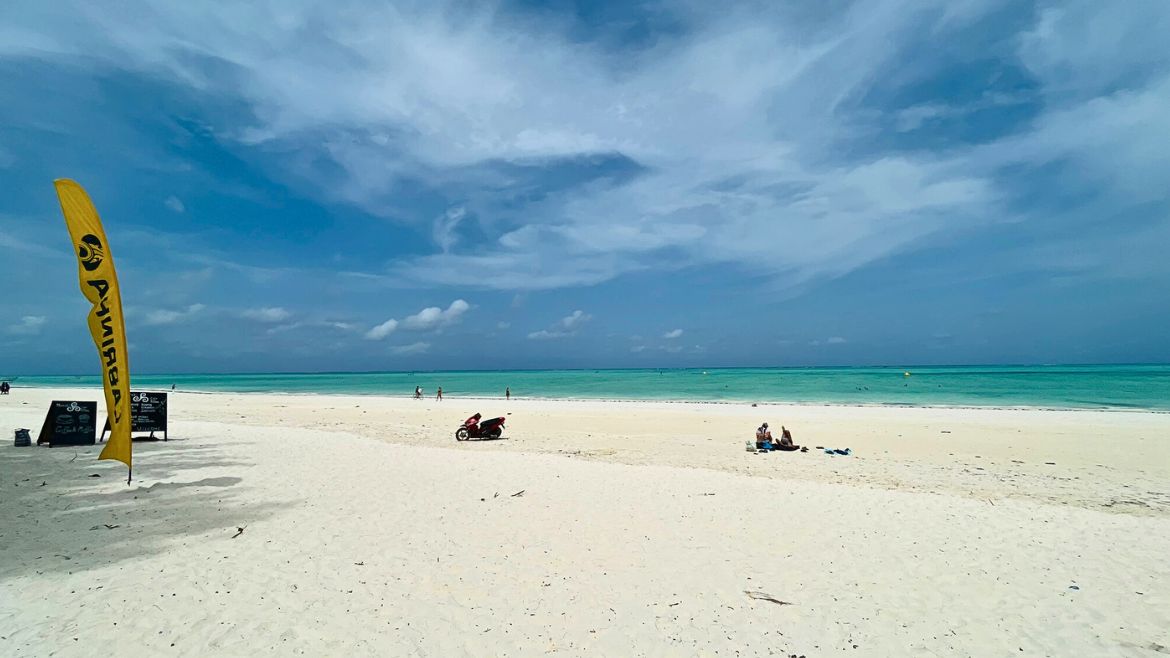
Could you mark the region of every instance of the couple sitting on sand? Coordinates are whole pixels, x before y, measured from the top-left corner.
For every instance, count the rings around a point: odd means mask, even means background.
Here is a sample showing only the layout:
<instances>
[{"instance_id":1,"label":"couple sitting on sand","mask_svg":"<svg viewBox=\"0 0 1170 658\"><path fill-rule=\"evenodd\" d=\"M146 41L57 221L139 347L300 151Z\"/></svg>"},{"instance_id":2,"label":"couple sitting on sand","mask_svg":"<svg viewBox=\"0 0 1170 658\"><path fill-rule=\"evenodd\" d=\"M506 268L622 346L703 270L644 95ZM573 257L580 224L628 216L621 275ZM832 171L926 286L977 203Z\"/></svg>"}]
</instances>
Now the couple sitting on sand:
<instances>
[{"instance_id":1,"label":"couple sitting on sand","mask_svg":"<svg viewBox=\"0 0 1170 658\"><path fill-rule=\"evenodd\" d=\"M773 450L788 451L801 450L800 446L794 445L791 432L782 426L782 432L779 442L774 442L768 423L764 422L757 430L756 435L756 449L769 451Z\"/></svg>"}]
</instances>

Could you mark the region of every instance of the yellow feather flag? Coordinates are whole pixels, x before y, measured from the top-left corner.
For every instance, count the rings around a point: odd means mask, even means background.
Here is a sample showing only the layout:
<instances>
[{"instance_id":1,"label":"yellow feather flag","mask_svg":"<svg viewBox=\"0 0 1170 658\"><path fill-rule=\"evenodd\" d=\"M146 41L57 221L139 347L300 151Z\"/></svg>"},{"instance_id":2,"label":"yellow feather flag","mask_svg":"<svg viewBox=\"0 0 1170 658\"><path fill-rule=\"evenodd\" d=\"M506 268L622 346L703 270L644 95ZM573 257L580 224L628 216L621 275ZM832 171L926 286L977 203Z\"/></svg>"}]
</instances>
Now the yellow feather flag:
<instances>
[{"instance_id":1,"label":"yellow feather flag","mask_svg":"<svg viewBox=\"0 0 1170 658\"><path fill-rule=\"evenodd\" d=\"M92 305L88 318L88 325L102 364L103 382L111 435L99 458L119 460L132 470L130 379L121 297L112 256L104 230L95 207L82 187L70 179L57 179L54 183L69 232L77 254L80 289Z\"/></svg>"}]
</instances>

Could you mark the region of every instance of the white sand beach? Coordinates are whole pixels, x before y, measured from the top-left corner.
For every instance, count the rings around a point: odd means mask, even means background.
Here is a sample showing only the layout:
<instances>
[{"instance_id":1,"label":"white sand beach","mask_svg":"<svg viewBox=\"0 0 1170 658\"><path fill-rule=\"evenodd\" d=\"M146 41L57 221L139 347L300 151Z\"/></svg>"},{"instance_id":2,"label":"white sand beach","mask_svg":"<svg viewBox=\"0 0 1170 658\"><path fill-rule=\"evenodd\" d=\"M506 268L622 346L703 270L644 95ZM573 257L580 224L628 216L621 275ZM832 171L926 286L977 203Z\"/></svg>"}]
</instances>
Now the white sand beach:
<instances>
[{"instance_id":1,"label":"white sand beach","mask_svg":"<svg viewBox=\"0 0 1170 658\"><path fill-rule=\"evenodd\" d=\"M0 501L0 654L7 656L172 655L667 656L1160 656L1170 649L1170 413L740 405L511 400L414 401L400 398L177 393L171 400L171 441L135 444L135 480L129 487L121 464L95 461L99 448L14 448L12 428L39 429L50 399L101 399L99 390L16 389L0 401ZM801 445L852 448L852 455L746 452L744 445L761 421L789 427ZM509 418L504 440L456 443L452 432L475 411Z\"/></svg>"}]
</instances>

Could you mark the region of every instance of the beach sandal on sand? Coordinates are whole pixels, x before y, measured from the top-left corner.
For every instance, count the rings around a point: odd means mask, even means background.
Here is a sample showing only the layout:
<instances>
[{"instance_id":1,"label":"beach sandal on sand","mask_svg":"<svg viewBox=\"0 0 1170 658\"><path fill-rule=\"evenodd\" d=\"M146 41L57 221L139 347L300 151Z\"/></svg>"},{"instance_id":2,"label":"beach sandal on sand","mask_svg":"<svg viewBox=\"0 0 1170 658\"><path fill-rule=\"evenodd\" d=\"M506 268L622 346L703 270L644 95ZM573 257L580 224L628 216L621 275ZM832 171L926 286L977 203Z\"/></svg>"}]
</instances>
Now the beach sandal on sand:
<instances>
[{"instance_id":1,"label":"beach sandal on sand","mask_svg":"<svg viewBox=\"0 0 1170 658\"><path fill-rule=\"evenodd\" d=\"M839 455L849 456L851 453L851 449L847 448L843 450L841 449L835 449L834 452Z\"/></svg>"}]
</instances>

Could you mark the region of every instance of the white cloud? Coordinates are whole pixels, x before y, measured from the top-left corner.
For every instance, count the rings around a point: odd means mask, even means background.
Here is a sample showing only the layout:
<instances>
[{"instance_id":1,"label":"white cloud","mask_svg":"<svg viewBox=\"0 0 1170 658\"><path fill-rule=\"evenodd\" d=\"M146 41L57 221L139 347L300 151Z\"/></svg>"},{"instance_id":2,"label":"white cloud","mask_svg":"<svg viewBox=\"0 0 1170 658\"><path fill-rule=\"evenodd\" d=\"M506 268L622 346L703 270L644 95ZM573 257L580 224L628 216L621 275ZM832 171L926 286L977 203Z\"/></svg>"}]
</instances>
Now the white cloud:
<instances>
[{"instance_id":1,"label":"white cloud","mask_svg":"<svg viewBox=\"0 0 1170 658\"><path fill-rule=\"evenodd\" d=\"M185 205L178 197L171 195L164 202L168 208L177 213L185 213Z\"/></svg>"},{"instance_id":2,"label":"white cloud","mask_svg":"<svg viewBox=\"0 0 1170 658\"><path fill-rule=\"evenodd\" d=\"M369 340L379 340L383 339L398 329L399 322L392 318L372 328L365 334L365 338Z\"/></svg>"},{"instance_id":3,"label":"white cloud","mask_svg":"<svg viewBox=\"0 0 1170 658\"><path fill-rule=\"evenodd\" d=\"M825 343L830 345L839 344L843 344L847 342L845 338L838 336L834 336L826 339Z\"/></svg>"},{"instance_id":4,"label":"white cloud","mask_svg":"<svg viewBox=\"0 0 1170 658\"><path fill-rule=\"evenodd\" d=\"M451 303L447 309L443 310L438 307L428 307L417 313L406 318L402 322L402 327L409 330L422 331L434 330L457 322L470 308L469 304L460 298Z\"/></svg>"},{"instance_id":5,"label":"white cloud","mask_svg":"<svg viewBox=\"0 0 1170 658\"><path fill-rule=\"evenodd\" d=\"M426 353L430 347L430 343L426 342L416 342L411 344L391 347L391 351L396 354L401 355L409 355Z\"/></svg>"},{"instance_id":6,"label":"white cloud","mask_svg":"<svg viewBox=\"0 0 1170 658\"><path fill-rule=\"evenodd\" d=\"M592 316L580 310L574 310L571 314L560 321L561 326L567 331L573 332L586 322L590 320Z\"/></svg>"},{"instance_id":7,"label":"white cloud","mask_svg":"<svg viewBox=\"0 0 1170 658\"><path fill-rule=\"evenodd\" d=\"M682 329L675 329L665 333L662 338L669 339L674 339L678 338L682 336L684 332Z\"/></svg>"},{"instance_id":8,"label":"white cloud","mask_svg":"<svg viewBox=\"0 0 1170 658\"><path fill-rule=\"evenodd\" d=\"M456 299L445 310L438 307L429 307L407 317L400 322L396 319L392 318L369 330L364 337L370 340L380 340L399 329L415 331L434 331L458 322L461 318L471 307L464 299Z\"/></svg>"},{"instance_id":9,"label":"white cloud","mask_svg":"<svg viewBox=\"0 0 1170 658\"><path fill-rule=\"evenodd\" d=\"M144 321L145 325L165 325L177 323L181 321L189 319L193 316L203 311L206 307L202 304L192 304L182 310L173 310L159 309L148 311L145 316Z\"/></svg>"},{"instance_id":10,"label":"white cloud","mask_svg":"<svg viewBox=\"0 0 1170 658\"><path fill-rule=\"evenodd\" d=\"M511 323L509 322L502 321L497 323L497 330L505 330L511 327Z\"/></svg>"},{"instance_id":11,"label":"white cloud","mask_svg":"<svg viewBox=\"0 0 1170 658\"><path fill-rule=\"evenodd\" d=\"M40 333L47 321L46 316L23 316L19 322L9 327L9 332L13 334L22 335L35 335Z\"/></svg>"},{"instance_id":12,"label":"white cloud","mask_svg":"<svg viewBox=\"0 0 1170 658\"><path fill-rule=\"evenodd\" d=\"M644 345L635 345L630 348L630 352L635 353L641 353L643 352L648 348Z\"/></svg>"},{"instance_id":13,"label":"white cloud","mask_svg":"<svg viewBox=\"0 0 1170 658\"><path fill-rule=\"evenodd\" d=\"M272 323L281 322L290 318L292 314L286 309L279 307L262 307L260 308L247 309L241 312L242 317L260 322Z\"/></svg>"},{"instance_id":14,"label":"white cloud","mask_svg":"<svg viewBox=\"0 0 1170 658\"><path fill-rule=\"evenodd\" d=\"M283 159L278 174L289 180L318 180L310 173L325 159L344 173L308 191L388 216L409 216L398 200L405 185L468 189L468 200L440 217L413 218L430 224L439 253L397 262L395 276L438 284L524 290L586 285L643 269L692 264L751 262L753 268L799 279L839 275L929 237L944 223L964 222L993 196L985 180L956 168L953 161L912 152L845 163L826 157L854 125L846 100L862 96L898 52L888 45L934 21L951 30L979 17L976 9L944 15L944 10L901 11L889 0L803 22L778 5L751 12L713 12L692 4L671 9L682 29L616 66L613 53L601 44L580 41L562 24L541 24L488 8L454 11L444 3L370 7L361 12L318 12L306 8L247 5L221 14L169 3L130 19L61 8L60 16L81 16L81 26L41 14L10 27L2 51L89 57L170 77L206 93L240 95L256 118L251 128L220 133L245 144L295 145L302 156ZM618 153L637 161L648 172L629 183L568 189L548 195L522 222L493 218L493 190L510 189L513 181L484 163L522 163ZM453 251L458 226L474 217L489 240ZM207 60L228 62L234 70L230 87L203 67ZM307 43L297 37L310 26L330 39Z\"/></svg>"},{"instance_id":15,"label":"white cloud","mask_svg":"<svg viewBox=\"0 0 1170 658\"><path fill-rule=\"evenodd\" d=\"M0 54L98 63L157 76L206 94L228 97L249 108L249 126L217 130L217 138L249 146L274 146L290 154L270 173L315 195L430 227L437 252L395 262L394 278L443 285L529 290L589 285L641 270L710 265L743 267L787 285L834 277L1003 217L1004 173L1059 163L1124 197L1126 185L1163 200L1166 149L1159 149L1170 90L1165 84L1170 5L1163 0L1131 0L1121 12L1108 3L1079 0L1042 4L1025 33L994 35L995 53L971 34L990 30L986 17L1006 4L1000 0L920 3L873 0L796 13L790 3L761 3L748 9L714 10L709 3L667 3L668 20L680 26L634 52L614 53L603 41L582 40L570 22L557 23L484 6L455 12L449 3L378 4L357 12L326 12L285 3L241 5L220 13L159 0L132 16L87 11L85 3L52 2L49 9L9 12ZM948 62L995 58L1024 66L1036 81L1037 114L1012 135L983 146L885 149L891 129L909 131L971 111L930 99L912 107L875 107L872 103L930 87ZM621 153L644 168L636 178L554 190L509 216L507 204L534 191L498 165L522 165ZM459 205L440 217L414 216L399 200L406 189L451 190ZM485 240L454 250L459 232L472 221ZM954 48L954 58L920 58L924 41ZM230 77L207 70L209 60L231 67ZM341 174L315 177L324 163ZM330 38L301 40L307 30ZM988 97L979 103L1018 102Z\"/></svg>"},{"instance_id":16,"label":"white cloud","mask_svg":"<svg viewBox=\"0 0 1170 658\"><path fill-rule=\"evenodd\" d=\"M563 318L550 329L534 331L528 334L529 340L544 340L564 338L576 335L580 328L593 317L592 316L580 310L575 310L569 315Z\"/></svg>"}]
</instances>

